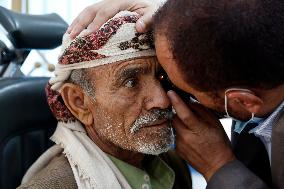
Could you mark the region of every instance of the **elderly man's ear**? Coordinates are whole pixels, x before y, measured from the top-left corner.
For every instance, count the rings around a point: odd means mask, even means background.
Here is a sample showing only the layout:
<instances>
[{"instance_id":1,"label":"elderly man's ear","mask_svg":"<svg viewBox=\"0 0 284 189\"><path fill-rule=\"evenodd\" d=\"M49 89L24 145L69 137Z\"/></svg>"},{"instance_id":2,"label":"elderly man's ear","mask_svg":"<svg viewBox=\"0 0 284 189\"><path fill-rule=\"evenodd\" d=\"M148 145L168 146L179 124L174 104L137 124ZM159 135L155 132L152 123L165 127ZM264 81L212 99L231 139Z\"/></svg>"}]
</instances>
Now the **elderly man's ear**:
<instances>
[{"instance_id":1,"label":"elderly man's ear","mask_svg":"<svg viewBox=\"0 0 284 189\"><path fill-rule=\"evenodd\" d=\"M93 115L89 107L90 103L90 99L85 95L83 91L79 86L70 83L66 83L62 86L61 91L61 95L65 104L72 114L86 126L89 126L93 124Z\"/></svg>"}]
</instances>

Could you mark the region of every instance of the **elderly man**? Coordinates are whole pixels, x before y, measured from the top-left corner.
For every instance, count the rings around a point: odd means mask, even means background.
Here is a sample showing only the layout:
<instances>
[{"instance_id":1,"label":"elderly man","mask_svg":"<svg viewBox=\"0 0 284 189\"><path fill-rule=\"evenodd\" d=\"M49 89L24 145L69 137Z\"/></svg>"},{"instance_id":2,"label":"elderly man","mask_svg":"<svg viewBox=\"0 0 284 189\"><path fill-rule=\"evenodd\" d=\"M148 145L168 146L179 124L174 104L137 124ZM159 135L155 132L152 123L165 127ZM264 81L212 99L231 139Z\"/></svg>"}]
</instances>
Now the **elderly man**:
<instances>
[{"instance_id":1,"label":"elderly man","mask_svg":"<svg viewBox=\"0 0 284 189\"><path fill-rule=\"evenodd\" d=\"M168 189L173 188L191 187L190 177L185 164L173 154L166 157L168 164L156 155L168 151L173 144L174 139L170 121L171 117L170 102L157 77L159 70L153 47L151 34L137 34L135 28L135 23L138 18L136 14L128 12L121 12L107 22L96 32L84 37L80 36L72 40L65 34L63 41L63 48L55 73L55 77L51 79L46 89L49 105L59 122L56 130L51 138L56 144L41 156L28 171L23 179L21 188L93 188L97 189L142 188ZM182 174L176 176L174 170L178 170ZM174 165L173 170L170 165Z\"/></svg>"}]
</instances>

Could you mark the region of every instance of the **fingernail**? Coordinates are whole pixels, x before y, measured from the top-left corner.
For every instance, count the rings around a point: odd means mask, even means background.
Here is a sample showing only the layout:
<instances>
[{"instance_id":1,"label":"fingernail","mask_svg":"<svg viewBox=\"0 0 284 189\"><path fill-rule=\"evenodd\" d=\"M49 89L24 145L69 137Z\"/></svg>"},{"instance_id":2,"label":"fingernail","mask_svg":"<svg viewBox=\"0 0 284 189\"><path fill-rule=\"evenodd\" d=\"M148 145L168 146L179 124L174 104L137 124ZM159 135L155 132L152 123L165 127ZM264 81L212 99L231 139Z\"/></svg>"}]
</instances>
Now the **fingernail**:
<instances>
[{"instance_id":1,"label":"fingernail","mask_svg":"<svg viewBox=\"0 0 284 189\"><path fill-rule=\"evenodd\" d=\"M92 30L90 29L86 29L84 35L84 36L88 35L92 33Z\"/></svg>"},{"instance_id":2,"label":"fingernail","mask_svg":"<svg viewBox=\"0 0 284 189\"><path fill-rule=\"evenodd\" d=\"M136 24L136 28L138 32L143 32L144 31L146 26L144 22L142 20L138 20Z\"/></svg>"},{"instance_id":3,"label":"fingernail","mask_svg":"<svg viewBox=\"0 0 284 189\"><path fill-rule=\"evenodd\" d=\"M88 35L88 31L89 33L88 29L86 29L82 31L79 35L80 36L84 36Z\"/></svg>"},{"instance_id":4,"label":"fingernail","mask_svg":"<svg viewBox=\"0 0 284 189\"><path fill-rule=\"evenodd\" d=\"M168 96L172 102L177 102L177 98L174 91L170 90L167 92Z\"/></svg>"},{"instance_id":5,"label":"fingernail","mask_svg":"<svg viewBox=\"0 0 284 189\"><path fill-rule=\"evenodd\" d=\"M71 32L71 28L69 26L66 32L66 33L70 34Z\"/></svg>"},{"instance_id":6,"label":"fingernail","mask_svg":"<svg viewBox=\"0 0 284 189\"><path fill-rule=\"evenodd\" d=\"M76 35L72 32L70 34L70 38L73 40L74 39Z\"/></svg>"}]
</instances>

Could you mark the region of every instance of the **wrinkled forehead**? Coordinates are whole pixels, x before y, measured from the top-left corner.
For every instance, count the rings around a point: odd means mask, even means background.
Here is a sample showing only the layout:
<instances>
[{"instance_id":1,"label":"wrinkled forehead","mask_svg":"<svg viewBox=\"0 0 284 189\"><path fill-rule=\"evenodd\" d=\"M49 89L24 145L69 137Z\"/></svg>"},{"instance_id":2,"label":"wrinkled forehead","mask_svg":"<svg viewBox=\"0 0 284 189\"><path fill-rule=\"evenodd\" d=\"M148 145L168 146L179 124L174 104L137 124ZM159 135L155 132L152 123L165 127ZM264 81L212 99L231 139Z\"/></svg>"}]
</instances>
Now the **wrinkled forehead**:
<instances>
[{"instance_id":1,"label":"wrinkled forehead","mask_svg":"<svg viewBox=\"0 0 284 189\"><path fill-rule=\"evenodd\" d=\"M156 70L159 66L158 62L156 58L157 57L141 57L143 58L139 58L123 61L117 62L112 64L108 64L93 68L91 68L87 69L90 76L94 76L91 78L96 79L109 79L110 77L117 80L126 75L131 73L135 74L135 72L139 72L143 73L147 71Z\"/></svg>"}]
</instances>

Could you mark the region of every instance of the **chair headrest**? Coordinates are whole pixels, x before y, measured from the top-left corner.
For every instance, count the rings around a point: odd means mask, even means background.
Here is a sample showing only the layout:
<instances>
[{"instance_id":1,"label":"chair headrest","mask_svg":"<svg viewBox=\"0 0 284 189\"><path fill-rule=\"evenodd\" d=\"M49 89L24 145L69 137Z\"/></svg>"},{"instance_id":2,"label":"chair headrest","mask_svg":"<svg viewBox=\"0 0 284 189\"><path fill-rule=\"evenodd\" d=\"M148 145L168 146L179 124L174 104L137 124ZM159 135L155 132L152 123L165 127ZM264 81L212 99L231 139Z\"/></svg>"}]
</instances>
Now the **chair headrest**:
<instances>
[{"instance_id":1,"label":"chair headrest","mask_svg":"<svg viewBox=\"0 0 284 189\"><path fill-rule=\"evenodd\" d=\"M29 127L29 125L35 127L35 126L48 127L51 125L56 126L56 120L53 116L46 101L46 97L44 88L49 78L5 78L0 80L0 118L0 143L10 134L15 132L19 132Z\"/></svg>"}]
</instances>

